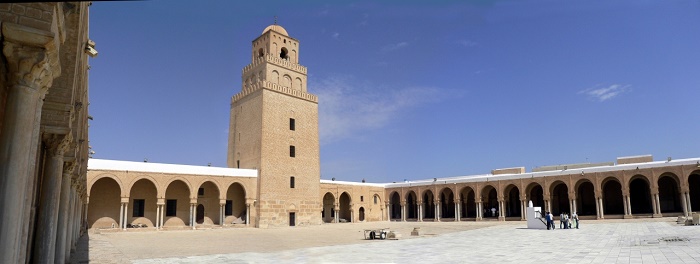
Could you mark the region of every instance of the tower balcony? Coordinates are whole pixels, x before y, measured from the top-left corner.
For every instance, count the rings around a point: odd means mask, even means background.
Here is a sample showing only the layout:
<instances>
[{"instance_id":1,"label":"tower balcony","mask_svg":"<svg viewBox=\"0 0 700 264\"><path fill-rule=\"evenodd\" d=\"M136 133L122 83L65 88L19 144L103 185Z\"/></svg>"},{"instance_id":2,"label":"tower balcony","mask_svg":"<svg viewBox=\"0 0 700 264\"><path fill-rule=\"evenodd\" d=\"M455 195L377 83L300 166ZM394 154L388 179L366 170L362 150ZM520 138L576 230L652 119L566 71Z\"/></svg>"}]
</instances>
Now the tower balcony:
<instances>
[{"instance_id":1,"label":"tower balcony","mask_svg":"<svg viewBox=\"0 0 700 264\"><path fill-rule=\"evenodd\" d=\"M290 87L277 84L267 81L259 81L261 82L254 83L250 85L246 88L243 88L242 91L232 97L231 104L261 89L266 89L294 97L311 102L318 103L318 99L315 95L297 90L295 90Z\"/></svg>"},{"instance_id":2,"label":"tower balcony","mask_svg":"<svg viewBox=\"0 0 700 264\"><path fill-rule=\"evenodd\" d=\"M288 60L274 56L271 54L267 54L262 57L255 58L252 63L248 65L243 68L242 73L244 75L261 64L264 63L271 63L302 74L307 75L307 69L306 67L296 63L293 63Z\"/></svg>"}]
</instances>

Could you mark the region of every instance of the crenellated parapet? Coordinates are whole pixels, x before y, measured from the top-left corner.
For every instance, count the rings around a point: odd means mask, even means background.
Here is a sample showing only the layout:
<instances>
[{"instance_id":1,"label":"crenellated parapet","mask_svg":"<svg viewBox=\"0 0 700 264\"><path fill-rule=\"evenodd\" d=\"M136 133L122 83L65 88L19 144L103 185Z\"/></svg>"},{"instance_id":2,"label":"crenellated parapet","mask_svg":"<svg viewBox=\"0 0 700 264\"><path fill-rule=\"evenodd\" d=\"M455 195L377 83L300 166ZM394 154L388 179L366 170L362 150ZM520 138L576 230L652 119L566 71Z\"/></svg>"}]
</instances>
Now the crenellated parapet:
<instances>
[{"instance_id":1,"label":"crenellated parapet","mask_svg":"<svg viewBox=\"0 0 700 264\"><path fill-rule=\"evenodd\" d=\"M315 95L297 90L295 90L290 87L277 84L267 81L262 81L249 85L248 88L244 88L241 92L233 96L231 103L238 101L246 96L255 92L261 89L266 89L288 95L311 102L318 103L318 99Z\"/></svg>"},{"instance_id":2,"label":"crenellated parapet","mask_svg":"<svg viewBox=\"0 0 700 264\"><path fill-rule=\"evenodd\" d=\"M250 71L260 65L264 63L271 63L278 66L303 74L307 74L307 69L306 67L296 63L293 63L288 60L274 56L271 54L266 54L265 56L256 58L252 63L244 67L241 74L246 75Z\"/></svg>"}]
</instances>

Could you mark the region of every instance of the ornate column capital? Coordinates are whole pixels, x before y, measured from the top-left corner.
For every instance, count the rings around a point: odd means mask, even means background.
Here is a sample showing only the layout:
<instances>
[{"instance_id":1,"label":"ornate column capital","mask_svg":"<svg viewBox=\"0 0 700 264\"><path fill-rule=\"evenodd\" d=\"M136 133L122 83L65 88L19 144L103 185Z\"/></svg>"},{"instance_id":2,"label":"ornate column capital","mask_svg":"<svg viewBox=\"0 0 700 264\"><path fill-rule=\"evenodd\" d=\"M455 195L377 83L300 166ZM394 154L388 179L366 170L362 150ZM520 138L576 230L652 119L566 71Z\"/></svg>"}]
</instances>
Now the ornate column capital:
<instances>
[{"instance_id":1,"label":"ornate column capital","mask_svg":"<svg viewBox=\"0 0 700 264\"><path fill-rule=\"evenodd\" d=\"M77 164L74 162L64 162L63 167L63 174L73 176L74 172L77 167ZM76 184L78 183L73 183Z\"/></svg>"},{"instance_id":2,"label":"ornate column capital","mask_svg":"<svg viewBox=\"0 0 700 264\"><path fill-rule=\"evenodd\" d=\"M72 134L44 134L43 137L43 142L47 145L48 149L48 153L53 156L62 156L68 150L70 146L70 142L72 141Z\"/></svg>"},{"instance_id":3,"label":"ornate column capital","mask_svg":"<svg viewBox=\"0 0 700 264\"><path fill-rule=\"evenodd\" d=\"M58 49L59 43L54 33L12 23L2 23L3 53L7 61L9 73L8 78L10 85L20 85L32 88L40 92L41 98L45 95L52 83L53 79L59 76L61 72L59 60Z\"/></svg>"}]
</instances>

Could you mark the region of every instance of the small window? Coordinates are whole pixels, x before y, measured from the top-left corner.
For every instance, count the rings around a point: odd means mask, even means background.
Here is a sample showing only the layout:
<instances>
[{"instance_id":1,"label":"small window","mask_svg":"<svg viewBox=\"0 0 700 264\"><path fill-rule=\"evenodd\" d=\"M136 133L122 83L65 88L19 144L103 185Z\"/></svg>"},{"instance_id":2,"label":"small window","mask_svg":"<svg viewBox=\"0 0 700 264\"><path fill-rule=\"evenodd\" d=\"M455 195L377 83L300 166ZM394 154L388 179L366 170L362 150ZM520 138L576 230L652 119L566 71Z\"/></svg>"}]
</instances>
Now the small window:
<instances>
[{"instance_id":1,"label":"small window","mask_svg":"<svg viewBox=\"0 0 700 264\"><path fill-rule=\"evenodd\" d=\"M289 148L290 154L289 153L290 157L295 157L295 146L290 146Z\"/></svg>"},{"instance_id":2,"label":"small window","mask_svg":"<svg viewBox=\"0 0 700 264\"><path fill-rule=\"evenodd\" d=\"M198 196L204 196L204 188L202 187L201 186L198 190Z\"/></svg>"},{"instance_id":3,"label":"small window","mask_svg":"<svg viewBox=\"0 0 700 264\"><path fill-rule=\"evenodd\" d=\"M133 202L133 217L144 217L144 213L145 201L144 199L134 199Z\"/></svg>"},{"instance_id":4,"label":"small window","mask_svg":"<svg viewBox=\"0 0 700 264\"><path fill-rule=\"evenodd\" d=\"M176 216L177 206L177 200L175 199L168 199L166 202L166 216Z\"/></svg>"},{"instance_id":5,"label":"small window","mask_svg":"<svg viewBox=\"0 0 700 264\"><path fill-rule=\"evenodd\" d=\"M378 202L378 196L375 195L374 198L374 204L377 204Z\"/></svg>"},{"instance_id":6,"label":"small window","mask_svg":"<svg viewBox=\"0 0 700 264\"><path fill-rule=\"evenodd\" d=\"M289 215L289 226L295 226L295 221L296 217L295 216L295 212L290 212Z\"/></svg>"},{"instance_id":7,"label":"small window","mask_svg":"<svg viewBox=\"0 0 700 264\"><path fill-rule=\"evenodd\" d=\"M295 120L294 118L290 118L289 121L290 130L293 131L295 130Z\"/></svg>"},{"instance_id":8,"label":"small window","mask_svg":"<svg viewBox=\"0 0 700 264\"><path fill-rule=\"evenodd\" d=\"M258 51L258 53L259 57L263 57L264 56L264 52L262 48L261 47Z\"/></svg>"},{"instance_id":9,"label":"small window","mask_svg":"<svg viewBox=\"0 0 700 264\"><path fill-rule=\"evenodd\" d=\"M360 201L363 202L364 201L363 196L360 196Z\"/></svg>"},{"instance_id":10,"label":"small window","mask_svg":"<svg viewBox=\"0 0 700 264\"><path fill-rule=\"evenodd\" d=\"M225 211L225 216L228 216L233 215L233 205L232 200L226 200Z\"/></svg>"},{"instance_id":11,"label":"small window","mask_svg":"<svg viewBox=\"0 0 700 264\"><path fill-rule=\"evenodd\" d=\"M236 160L237 168L240 168L240 160L237 160L237 162Z\"/></svg>"},{"instance_id":12,"label":"small window","mask_svg":"<svg viewBox=\"0 0 700 264\"><path fill-rule=\"evenodd\" d=\"M296 177L292 176L290 178L290 188L295 188L295 178Z\"/></svg>"},{"instance_id":13,"label":"small window","mask_svg":"<svg viewBox=\"0 0 700 264\"><path fill-rule=\"evenodd\" d=\"M280 54L280 58L287 60L288 58L288 52L286 48L282 48Z\"/></svg>"}]
</instances>

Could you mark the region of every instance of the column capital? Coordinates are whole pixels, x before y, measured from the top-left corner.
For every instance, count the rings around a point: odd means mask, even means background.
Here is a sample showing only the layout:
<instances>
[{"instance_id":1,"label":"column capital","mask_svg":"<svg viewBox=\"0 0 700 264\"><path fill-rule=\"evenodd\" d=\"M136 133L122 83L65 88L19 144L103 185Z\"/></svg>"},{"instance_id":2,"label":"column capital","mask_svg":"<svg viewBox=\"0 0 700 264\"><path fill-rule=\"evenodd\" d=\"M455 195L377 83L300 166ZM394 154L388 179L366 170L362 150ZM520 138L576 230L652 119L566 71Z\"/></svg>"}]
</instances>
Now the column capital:
<instances>
[{"instance_id":1,"label":"column capital","mask_svg":"<svg viewBox=\"0 0 700 264\"><path fill-rule=\"evenodd\" d=\"M34 89L39 92L42 98L46 93L52 84L54 78L58 77L61 72L58 50L59 43L54 33L12 23L2 22L3 52L8 63L9 73L8 80L11 85L20 85Z\"/></svg>"},{"instance_id":2,"label":"column capital","mask_svg":"<svg viewBox=\"0 0 700 264\"><path fill-rule=\"evenodd\" d=\"M63 167L63 174L66 175L72 176L73 173L76 168L77 167L75 162L64 162Z\"/></svg>"},{"instance_id":3,"label":"column capital","mask_svg":"<svg viewBox=\"0 0 700 264\"><path fill-rule=\"evenodd\" d=\"M45 134L42 138L44 143L47 145L49 154L53 156L62 156L69 149L70 143L72 140L72 134Z\"/></svg>"}]
</instances>

